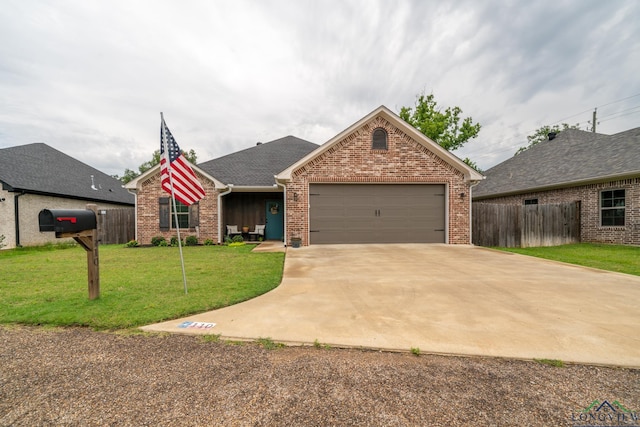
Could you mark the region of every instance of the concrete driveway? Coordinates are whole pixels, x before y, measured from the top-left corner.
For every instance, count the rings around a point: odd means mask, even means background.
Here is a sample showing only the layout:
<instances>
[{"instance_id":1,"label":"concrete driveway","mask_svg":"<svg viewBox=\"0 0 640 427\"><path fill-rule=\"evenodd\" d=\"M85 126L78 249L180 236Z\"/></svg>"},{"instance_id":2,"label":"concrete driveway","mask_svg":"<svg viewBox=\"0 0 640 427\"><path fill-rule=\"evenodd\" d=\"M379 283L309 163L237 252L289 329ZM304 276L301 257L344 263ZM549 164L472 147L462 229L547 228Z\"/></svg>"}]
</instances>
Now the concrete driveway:
<instances>
[{"instance_id":1,"label":"concrete driveway","mask_svg":"<svg viewBox=\"0 0 640 427\"><path fill-rule=\"evenodd\" d=\"M237 305L185 318L143 327L149 331L164 331L184 333L216 333L227 339L252 339L269 337L278 342L311 344L316 340L323 344L406 351L418 347L421 352L531 359L535 358L558 359L568 362L640 367L640 277L597 270L470 246L402 244L368 245L316 245L287 251L283 280L280 286L265 295ZM216 323L214 327L206 329L178 327L186 321Z\"/></svg>"}]
</instances>

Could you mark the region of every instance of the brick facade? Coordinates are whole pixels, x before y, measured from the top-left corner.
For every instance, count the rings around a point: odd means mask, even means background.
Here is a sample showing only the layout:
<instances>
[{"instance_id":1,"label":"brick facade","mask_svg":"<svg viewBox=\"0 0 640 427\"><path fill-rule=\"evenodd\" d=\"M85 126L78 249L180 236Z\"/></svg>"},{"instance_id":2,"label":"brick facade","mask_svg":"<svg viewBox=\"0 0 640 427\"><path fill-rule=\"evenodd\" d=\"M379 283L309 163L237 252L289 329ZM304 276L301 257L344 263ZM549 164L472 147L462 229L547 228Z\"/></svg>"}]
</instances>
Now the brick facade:
<instances>
[{"instance_id":1,"label":"brick facade","mask_svg":"<svg viewBox=\"0 0 640 427\"><path fill-rule=\"evenodd\" d=\"M160 168L156 173L146 178L141 184L140 192L138 190L136 207L137 223L136 237L139 243L145 245L151 243L151 239L156 236L162 236L169 241L171 237L176 236L178 232L173 228L168 231L160 231L159 198L168 197L168 193L162 190L160 182ZM218 192L211 181L197 172L195 172L205 191L206 197L198 202L199 216L199 226L188 229L180 229L182 239L192 235L198 237L198 242L202 243L208 239L218 242L219 231L218 226Z\"/></svg>"},{"instance_id":2,"label":"brick facade","mask_svg":"<svg viewBox=\"0 0 640 427\"><path fill-rule=\"evenodd\" d=\"M286 184L286 234L288 238L300 236L303 245L309 245L309 183L397 183L446 184L448 189L447 202L448 244L470 244L470 186L462 173L382 116L377 116L362 125L315 158L293 171L290 182ZM373 131L378 128L386 129L388 137L388 150L371 150Z\"/></svg>"},{"instance_id":3,"label":"brick facade","mask_svg":"<svg viewBox=\"0 0 640 427\"><path fill-rule=\"evenodd\" d=\"M586 242L591 242L617 244L640 245L640 178L632 178L630 179L609 181L605 182L553 190L533 192L516 195L477 200L482 203L511 204L524 204L525 199L537 199L539 204L548 204L581 201L581 241ZM625 226L601 226L599 201L602 190L625 189Z\"/></svg>"}]
</instances>

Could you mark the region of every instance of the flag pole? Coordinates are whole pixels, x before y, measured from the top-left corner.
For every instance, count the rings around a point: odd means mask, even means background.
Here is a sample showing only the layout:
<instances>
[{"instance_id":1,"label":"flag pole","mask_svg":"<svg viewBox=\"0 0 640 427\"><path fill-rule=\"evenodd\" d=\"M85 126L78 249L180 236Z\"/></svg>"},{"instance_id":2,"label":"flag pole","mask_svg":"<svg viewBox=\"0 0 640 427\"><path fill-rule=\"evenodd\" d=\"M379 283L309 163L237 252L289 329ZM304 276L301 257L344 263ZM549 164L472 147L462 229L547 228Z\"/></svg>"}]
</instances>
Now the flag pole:
<instances>
[{"instance_id":1,"label":"flag pole","mask_svg":"<svg viewBox=\"0 0 640 427\"><path fill-rule=\"evenodd\" d=\"M179 250L181 262L184 290L185 296L188 292L182 247L181 239L179 221L178 223L177 209L174 190L172 176L172 170L171 163L169 159L167 141L165 130L166 127L163 116L163 114L161 111L162 131L162 135L163 149L165 156L166 160L172 199L173 204L174 218L176 226Z\"/></svg>"}]
</instances>

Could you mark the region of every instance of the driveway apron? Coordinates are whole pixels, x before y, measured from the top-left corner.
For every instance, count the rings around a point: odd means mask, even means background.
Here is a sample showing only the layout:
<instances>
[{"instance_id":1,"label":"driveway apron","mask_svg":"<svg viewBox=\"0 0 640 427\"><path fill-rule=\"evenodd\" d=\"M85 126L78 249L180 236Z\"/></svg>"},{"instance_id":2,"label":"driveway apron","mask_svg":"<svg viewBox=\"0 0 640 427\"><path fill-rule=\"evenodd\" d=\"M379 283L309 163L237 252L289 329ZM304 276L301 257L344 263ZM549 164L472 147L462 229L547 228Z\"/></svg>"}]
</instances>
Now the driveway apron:
<instances>
[{"instance_id":1,"label":"driveway apron","mask_svg":"<svg viewBox=\"0 0 640 427\"><path fill-rule=\"evenodd\" d=\"M407 351L418 349L424 353L431 353L533 359L557 359L569 362L640 367L640 277L571 265L471 246L408 244L371 244L367 245L319 245L287 250L282 284L271 292L240 304L209 312L144 327L143 330L201 334L221 334L222 339L245 339L270 338L275 341L296 344L319 343L338 346ZM216 323L211 328L184 328L184 322Z\"/></svg>"}]
</instances>

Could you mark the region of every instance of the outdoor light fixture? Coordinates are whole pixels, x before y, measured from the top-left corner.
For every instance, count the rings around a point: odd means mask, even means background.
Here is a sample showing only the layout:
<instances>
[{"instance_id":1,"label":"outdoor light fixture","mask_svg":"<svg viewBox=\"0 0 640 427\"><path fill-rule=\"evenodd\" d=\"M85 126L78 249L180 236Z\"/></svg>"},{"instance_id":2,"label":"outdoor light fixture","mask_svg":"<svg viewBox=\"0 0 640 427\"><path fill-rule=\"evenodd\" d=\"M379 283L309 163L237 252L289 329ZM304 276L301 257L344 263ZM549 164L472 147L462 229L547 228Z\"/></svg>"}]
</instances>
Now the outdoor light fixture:
<instances>
[{"instance_id":1,"label":"outdoor light fixture","mask_svg":"<svg viewBox=\"0 0 640 427\"><path fill-rule=\"evenodd\" d=\"M460 197L463 198L465 197L465 193L463 191L461 194L460 192Z\"/></svg>"},{"instance_id":2,"label":"outdoor light fixture","mask_svg":"<svg viewBox=\"0 0 640 427\"><path fill-rule=\"evenodd\" d=\"M298 200L298 193L294 192L293 196L293 200L296 201Z\"/></svg>"}]
</instances>

